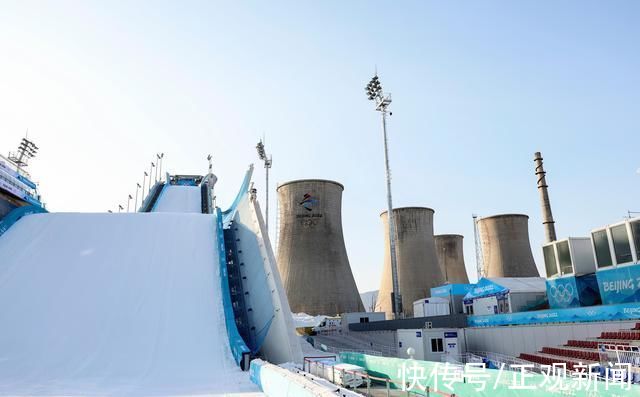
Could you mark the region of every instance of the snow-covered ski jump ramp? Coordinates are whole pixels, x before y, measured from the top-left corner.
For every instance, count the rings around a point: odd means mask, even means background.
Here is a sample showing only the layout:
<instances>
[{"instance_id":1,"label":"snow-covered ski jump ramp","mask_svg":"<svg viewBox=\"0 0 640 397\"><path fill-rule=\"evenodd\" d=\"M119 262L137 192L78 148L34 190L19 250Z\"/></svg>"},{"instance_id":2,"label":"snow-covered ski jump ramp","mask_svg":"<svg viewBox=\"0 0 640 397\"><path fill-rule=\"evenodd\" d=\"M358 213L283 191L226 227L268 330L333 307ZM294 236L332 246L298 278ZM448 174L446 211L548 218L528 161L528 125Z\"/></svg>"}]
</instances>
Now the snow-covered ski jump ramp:
<instances>
[{"instance_id":1,"label":"snow-covered ski jump ramp","mask_svg":"<svg viewBox=\"0 0 640 397\"><path fill-rule=\"evenodd\" d=\"M265 274L263 281L246 287L247 296L269 297L269 302L254 306L251 299L244 300L247 308L261 316L245 316L250 332L261 337L259 343L244 341L238 337L237 319L234 324L233 298L226 266L230 253L225 247L223 214L218 210L202 211L205 193L202 187L166 185L162 188L153 213L104 214L57 213L26 215L0 237L0 395L207 395L253 392L258 390L240 368L243 358L261 356L275 363L301 360L300 347L293 333L289 309L277 274L265 275L275 268L268 240L261 235L244 235L238 243L243 244L243 255L249 254L242 267ZM238 207L250 202L251 197L241 191L233 213L262 218ZM256 323L269 316L269 324ZM242 241L253 238L255 246ZM251 226L260 230L261 224Z\"/></svg>"}]
</instances>

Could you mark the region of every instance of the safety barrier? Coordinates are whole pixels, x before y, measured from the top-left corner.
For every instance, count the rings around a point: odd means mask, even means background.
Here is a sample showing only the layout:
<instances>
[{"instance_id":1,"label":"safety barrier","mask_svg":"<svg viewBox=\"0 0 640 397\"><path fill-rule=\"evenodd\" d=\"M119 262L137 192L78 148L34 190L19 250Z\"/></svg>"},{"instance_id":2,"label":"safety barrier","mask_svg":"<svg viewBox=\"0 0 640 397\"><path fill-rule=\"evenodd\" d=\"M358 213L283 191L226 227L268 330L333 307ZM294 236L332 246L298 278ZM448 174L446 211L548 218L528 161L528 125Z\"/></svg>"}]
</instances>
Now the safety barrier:
<instances>
[{"instance_id":1,"label":"safety barrier","mask_svg":"<svg viewBox=\"0 0 640 397\"><path fill-rule=\"evenodd\" d=\"M231 300L231 294L229 286L229 279L226 260L226 252L223 231L222 211L216 207L217 236L221 289L226 328L229 340L229 344L236 363L244 370L248 370L250 361L250 350L245 343L238 330L236 323Z\"/></svg>"},{"instance_id":2,"label":"safety barrier","mask_svg":"<svg viewBox=\"0 0 640 397\"><path fill-rule=\"evenodd\" d=\"M371 375L367 372L352 370L341 368L336 369L334 365L328 365L324 360L335 360L335 356L308 356L304 358L303 370L313 375L321 377L333 383L340 380L345 379L345 374L350 374L356 377L362 378L367 390L360 391L367 396L372 396L372 390L376 383L384 385L387 397L391 396L392 392L391 390L395 388L392 378ZM451 394L435 390L431 390L428 386L424 392L406 390L406 396L417 395L455 397L455 394ZM326 371L327 366L331 368L331 371ZM327 372L331 375L327 378ZM376 395L380 395L379 391Z\"/></svg>"},{"instance_id":3,"label":"safety barrier","mask_svg":"<svg viewBox=\"0 0 640 397\"><path fill-rule=\"evenodd\" d=\"M20 207L14 209L5 216L0 222L0 237L13 225L19 220L24 217L28 215L40 213L47 213L46 209L40 206L29 205Z\"/></svg>"},{"instance_id":4,"label":"safety barrier","mask_svg":"<svg viewBox=\"0 0 640 397\"><path fill-rule=\"evenodd\" d=\"M630 381L633 383L640 383L640 346L620 345L605 343L606 344L601 344L599 349L600 361L603 365L610 363L614 363L629 364L629 376L631 377Z\"/></svg>"},{"instance_id":5,"label":"safety barrier","mask_svg":"<svg viewBox=\"0 0 640 397\"><path fill-rule=\"evenodd\" d=\"M442 392L460 396L500 397L515 396L529 397L540 396L565 396L569 390L574 397L610 396L640 396L640 386L632 385L628 378L615 376L598 380L597 373L575 372L564 377L556 376L556 372L538 374L530 370L531 363L523 364L513 364L510 369L503 365L498 370L471 364L462 365L406 359L370 356L357 353L340 353L340 361L365 368L369 374L378 378L387 378L391 387L399 388L420 395L437 392Z\"/></svg>"},{"instance_id":6,"label":"safety barrier","mask_svg":"<svg viewBox=\"0 0 640 397\"><path fill-rule=\"evenodd\" d=\"M292 366L287 366L287 368L280 367L259 359L251 361L250 374L250 378L252 382L259 386L266 397L304 397L327 396L357 397L362 395L342 387L337 386L322 378L303 371Z\"/></svg>"}]
</instances>

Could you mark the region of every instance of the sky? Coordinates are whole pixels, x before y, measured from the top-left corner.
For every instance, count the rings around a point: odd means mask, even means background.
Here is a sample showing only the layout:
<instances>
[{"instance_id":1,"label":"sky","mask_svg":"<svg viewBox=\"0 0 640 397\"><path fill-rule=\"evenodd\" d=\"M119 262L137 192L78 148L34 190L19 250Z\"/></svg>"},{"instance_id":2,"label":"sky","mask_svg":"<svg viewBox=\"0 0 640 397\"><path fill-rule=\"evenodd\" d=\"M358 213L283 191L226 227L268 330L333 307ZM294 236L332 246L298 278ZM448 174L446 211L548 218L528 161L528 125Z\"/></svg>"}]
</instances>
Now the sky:
<instances>
[{"instance_id":1,"label":"sky","mask_svg":"<svg viewBox=\"0 0 640 397\"><path fill-rule=\"evenodd\" d=\"M435 233L463 233L466 265L471 281L476 279L472 214L528 213L532 250L543 275L541 248L544 238L532 156L538 150L543 154L558 237L587 236L592 229L623 219L628 210L640 212L640 50L640 3L633 1L440 2L430 1L220 2L172 1L49 2L1 0L0 5L0 152L13 151L26 131L41 149L29 168L50 211L104 212L125 204L157 153L164 152L163 171L206 174L208 153L213 156L218 202L223 209L230 204L250 163L256 163L255 184L264 207L264 176L254 145L263 136L274 163L271 172L271 237L276 238L275 184L302 178L332 179L344 184L343 225L348 255L360 292L378 289L382 267L383 232L379 214L386 206L384 163L380 118L364 94L364 87L377 69L385 91L393 93L392 116L388 122L394 205L433 207Z\"/></svg>"}]
</instances>

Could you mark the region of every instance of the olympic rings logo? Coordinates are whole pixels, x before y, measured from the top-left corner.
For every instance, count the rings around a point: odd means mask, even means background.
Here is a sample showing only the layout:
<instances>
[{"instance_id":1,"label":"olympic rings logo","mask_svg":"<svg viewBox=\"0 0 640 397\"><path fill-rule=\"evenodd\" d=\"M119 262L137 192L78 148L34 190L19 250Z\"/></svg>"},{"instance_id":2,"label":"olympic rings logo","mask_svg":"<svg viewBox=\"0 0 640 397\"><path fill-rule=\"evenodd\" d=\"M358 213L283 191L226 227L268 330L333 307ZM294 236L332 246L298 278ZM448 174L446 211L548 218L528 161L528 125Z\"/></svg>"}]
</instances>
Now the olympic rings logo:
<instances>
[{"instance_id":1,"label":"olympic rings logo","mask_svg":"<svg viewBox=\"0 0 640 397\"><path fill-rule=\"evenodd\" d=\"M552 285L551 287L550 296L554 298L556 301L570 303L574 296L574 290L573 286L569 284L566 285L562 284L557 285Z\"/></svg>"}]
</instances>

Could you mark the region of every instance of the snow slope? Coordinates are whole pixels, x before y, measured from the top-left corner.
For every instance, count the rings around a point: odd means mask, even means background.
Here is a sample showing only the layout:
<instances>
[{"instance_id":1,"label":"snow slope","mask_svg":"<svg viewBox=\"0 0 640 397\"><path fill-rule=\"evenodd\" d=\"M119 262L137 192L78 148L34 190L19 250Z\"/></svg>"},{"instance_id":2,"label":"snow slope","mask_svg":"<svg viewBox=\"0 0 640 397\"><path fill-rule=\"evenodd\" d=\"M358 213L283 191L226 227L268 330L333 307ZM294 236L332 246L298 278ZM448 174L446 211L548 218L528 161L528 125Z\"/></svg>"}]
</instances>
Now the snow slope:
<instances>
[{"instance_id":1,"label":"snow slope","mask_svg":"<svg viewBox=\"0 0 640 397\"><path fill-rule=\"evenodd\" d=\"M201 202L201 188L196 186L188 186L166 185L163 189L153 210L153 212L170 212L193 213L202 213Z\"/></svg>"},{"instance_id":2,"label":"snow slope","mask_svg":"<svg viewBox=\"0 0 640 397\"><path fill-rule=\"evenodd\" d=\"M0 395L133 395L204 395L258 390L235 364L229 350L221 301L218 258L215 246L216 224L212 215L162 213L100 214L31 214L19 221L0 238ZM192 192L185 194L169 187L160 208L171 209L170 203L182 205L182 209L194 209Z\"/></svg>"}]
</instances>

